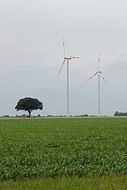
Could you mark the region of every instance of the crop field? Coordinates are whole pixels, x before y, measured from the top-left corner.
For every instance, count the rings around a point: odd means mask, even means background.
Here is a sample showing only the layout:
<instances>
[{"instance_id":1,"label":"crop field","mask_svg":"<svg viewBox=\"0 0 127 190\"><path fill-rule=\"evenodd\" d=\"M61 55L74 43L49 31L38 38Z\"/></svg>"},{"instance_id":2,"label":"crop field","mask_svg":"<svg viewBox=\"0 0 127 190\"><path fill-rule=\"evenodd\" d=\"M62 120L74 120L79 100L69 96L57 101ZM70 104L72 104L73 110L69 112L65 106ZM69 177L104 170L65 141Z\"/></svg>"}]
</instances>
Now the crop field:
<instances>
[{"instance_id":1,"label":"crop field","mask_svg":"<svg viewBox=\"0 0 127 190\"><path fill-rule=\"evenodd\" d=\"M37 179L43 178L76 177L87 177L108 176L112 175L119 176L126 176L127 172L127 118L60 118L62 119L54 118L52 119L1 119L0 122L0 181L13 180Z\"/></svg>"}]
</instances>

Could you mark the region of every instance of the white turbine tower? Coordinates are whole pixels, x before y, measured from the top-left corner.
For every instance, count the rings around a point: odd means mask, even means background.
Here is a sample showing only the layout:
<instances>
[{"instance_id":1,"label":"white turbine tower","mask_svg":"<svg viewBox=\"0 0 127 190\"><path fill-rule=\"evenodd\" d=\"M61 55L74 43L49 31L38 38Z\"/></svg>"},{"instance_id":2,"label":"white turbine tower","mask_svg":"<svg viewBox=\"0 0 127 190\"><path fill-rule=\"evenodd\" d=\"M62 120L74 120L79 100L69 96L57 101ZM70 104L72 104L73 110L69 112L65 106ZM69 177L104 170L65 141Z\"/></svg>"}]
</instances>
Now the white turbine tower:
<instances>
[{"instance_id":1,"label":"white turbine tower","mask_svg":"<svg viewBox=\"0 0 127 190\"><path fill-rule=\"evenodd\" d=\"M66 102L67 110L67 114L66 114L68 118L69 116L69 66L70 60L75 59L80 57L70 56L66 56L65 53L65 45L63 40L64 55L64 59L59 71L59 76L66 61L67 65L67 88L66 86L67 90L66 89L67 93L67 104Z\"/></svg>"},{"instance_id":2,"label":"white turbine tower","mask_svg":"<svg viewBox=\"0 0 127 190\"><path fill-rule=\"evenodd\" d=\"M105 82L106 81L104 77L102 75L102 71L100 70L100 66L101 56L100 54L98 58L98 62L97 71L87 80L90 80L96 76L97 74L98 80L98 116L100 116L101 112L100 99L101 99L100 96L100 81L102 78Z\"/></svg>"}]
</instances>

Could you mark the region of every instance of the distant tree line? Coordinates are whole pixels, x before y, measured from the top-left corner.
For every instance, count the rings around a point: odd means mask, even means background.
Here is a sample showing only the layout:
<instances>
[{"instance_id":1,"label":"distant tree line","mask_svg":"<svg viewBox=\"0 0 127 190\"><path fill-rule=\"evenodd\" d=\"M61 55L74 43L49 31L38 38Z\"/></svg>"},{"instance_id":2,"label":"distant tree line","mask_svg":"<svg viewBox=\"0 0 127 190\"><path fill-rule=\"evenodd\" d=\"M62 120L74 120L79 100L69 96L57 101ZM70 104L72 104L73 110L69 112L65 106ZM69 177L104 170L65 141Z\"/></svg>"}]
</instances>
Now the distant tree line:
<instances>
[{"instance_id":1,"label":"distant tree line","mask_svg":"<svg viewBox=\"0 0 127 190\"><path fill-rule=\"evenodd\" d=\"M116 111L114 114L114 116L127 116L127 112L120 112Z\"/></svg>"}]
</instances>

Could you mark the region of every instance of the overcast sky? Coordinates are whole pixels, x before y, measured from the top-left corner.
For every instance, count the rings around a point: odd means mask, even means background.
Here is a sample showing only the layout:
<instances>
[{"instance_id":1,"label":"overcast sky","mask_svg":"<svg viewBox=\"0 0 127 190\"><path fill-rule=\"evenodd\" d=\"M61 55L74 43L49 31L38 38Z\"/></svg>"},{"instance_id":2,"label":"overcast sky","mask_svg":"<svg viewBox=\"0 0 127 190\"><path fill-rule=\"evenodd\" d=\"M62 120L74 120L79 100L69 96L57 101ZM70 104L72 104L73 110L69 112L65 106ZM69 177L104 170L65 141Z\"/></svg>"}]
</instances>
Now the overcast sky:
<instances>
[{"instance_id":1,"label":"overcast sky","mask_svg":"<svg viewBox=\"0 0 127 190\"><path fill-rule=\"evenodd\" d=\"M62 41L64 36L67 55L80 56L80 60L72 60L70 63L70 114L97 114L97 76L88 82L86 82L89 77L97 71L97 63L99 52L102 56L101 61L101 68L103 75L108 81L101 81L101 111L102 115L113 115L115 111L127 112L127 73L127 24L126 20L127 16L127 0L39 0L0 0L0 115L11 115L22 114L23 112L16 112L15 105L20 98L29 97L37 98L44 103L44 110L35 112L34 114L48 115L49 114L66 114L66 63L64 66L60 78L57 77L59 69L63 60L63 50Z\"/></svg>"}]
</instances>

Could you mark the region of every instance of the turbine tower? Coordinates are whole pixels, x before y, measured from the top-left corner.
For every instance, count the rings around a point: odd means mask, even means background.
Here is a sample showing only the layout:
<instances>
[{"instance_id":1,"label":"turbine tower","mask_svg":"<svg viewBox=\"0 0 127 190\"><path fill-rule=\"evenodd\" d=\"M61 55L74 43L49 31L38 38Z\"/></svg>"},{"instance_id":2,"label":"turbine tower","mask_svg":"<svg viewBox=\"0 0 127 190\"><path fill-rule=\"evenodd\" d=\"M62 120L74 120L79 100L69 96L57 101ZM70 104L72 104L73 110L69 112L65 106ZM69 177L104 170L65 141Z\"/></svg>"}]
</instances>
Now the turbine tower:
<instances>
[{"instance_id":1,"label":"turbine tower","mask_svg":"<svg viewBox=\"0 0 127 190\"><path fill-rule=\"evenodd\" d=\"M100 70L100 66L101 56L100 54L98 58L98 62L97 71L87 80L90 80L96 76L97 74L98 82L98 116L102 115L101 114L101 101L100 103L101 95L100 97L101 93L100 90L101 92L100 86L101 88L100 84L100 80L103 79L105 81L106 81L104 77L102 75L102 71Z\"/></svg>"},{"instance_id":2,"label":"turbine tower","mask_svg":"<svg viewBox=\"0 0 127 190\"><path fill-rule=\"evenodd\" d=\"M64 59L59 71L59 76L66 61L67 67L67 78L66 93L67 93L66 98L66 102L67 100L66 105L66 110L67 108L66 113L67 111L66 115L68 118L70 114L69 111L69 66L70 62L72 59L76 59L80 57L70 56L66 56L65 53L65 44L63 40L64 57Z\"/></svg>"}]
</instances>

